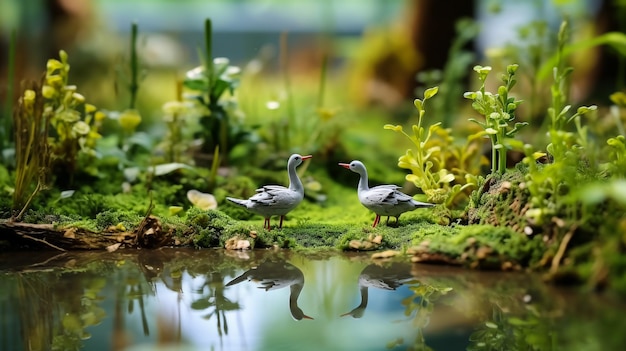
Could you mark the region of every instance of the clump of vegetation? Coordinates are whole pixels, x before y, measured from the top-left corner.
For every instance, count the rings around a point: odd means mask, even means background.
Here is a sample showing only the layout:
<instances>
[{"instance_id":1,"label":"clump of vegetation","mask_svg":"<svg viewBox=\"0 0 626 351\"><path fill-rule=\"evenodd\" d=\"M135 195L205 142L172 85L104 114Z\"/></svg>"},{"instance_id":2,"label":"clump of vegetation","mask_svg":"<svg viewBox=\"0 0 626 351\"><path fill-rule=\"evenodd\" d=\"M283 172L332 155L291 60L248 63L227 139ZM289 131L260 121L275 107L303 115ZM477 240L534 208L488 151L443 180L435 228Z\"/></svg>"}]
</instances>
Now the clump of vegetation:
<instances>
[{"instance_id":1,"label":"clump of vegetation","mask_svg":"<svg viewBox=\"0 0 626 351\"><path fill-rule=\"evenodd\" d=\"M50 155L48 141L48 131L50 114L44 114L44 103L40 84L33 82L30 88L25 89L23 94L18 101L17 108L14 113L13 120L15 131L15 156L16 160L15 183L13 190L13 200L12 209L15 220L20 220L36 195L48 185Z\"/></svg>"},{"instance_id":2,"label":"clump of vegetation","mask_svg":"<svg viewBox=\"0 0 626 351\"><path fill-rule=\"evenodd\" d=\"M77 92L77 87L69 84L69 76L70 66L68 60L68 56L63 50L59 54L60 60L52 59L48 60L44 84L41 89L44 99L43 112L50 121L51 131L49 146L51 168L56 176L56 180L66 185L71 184L75 173L80 170L93 175L98 172L93 168L96 155L95 148L96 141L100 138L99 129L105 115L93 105L86 102L85 97Z\"/></svg>"},{"instance_id":3,"label":"clump of vegetation","mask_svg":"<svg viewBox=\"0 0 626 351\"><path fill-rule=\"evenodd\" d=\"M497 173L502 174L505 172L507 165L507 150L512 148L509 142L522 127L529 124L525 122L516 122L513 127L508 124L515 120L515 112L521 101L509 96L510 90L514 87L517 82L514 77L518 67L517 63L507 66L506 74L501 77L504 84L498 87L498 93L494 94L485 90L485 83L491 70L490 66L475 66L474 69L478 74L481 85L480 89L475 92L468 92L463 95L472 101L472 107L484 117L484 123L473 119L469 120L481 126L491 142L492 150L491 164L493 174Z\"/></svg>"},{"instance_id":4,"label":"clump of vegetation","mask_svg":"<svg viewBox=\"0 0 626 351\"><path fill-rule=\"evenodd\" d=\"M406 133L400 125L385 124L384 128L399 132L408 138L414 144L414 149L408 149L405 154L399 158L398 166L412 171L405 179L413 183L426 194L427 201L437 203L445 203L447 207L452 205L459 194L463 192L469 192L477 183L476 174L479 174L483 158L481 151L481 138L484 134L479 132L468 137L463 145L456 145L450 130L441 127L441 122L434 123L427 129L422 126L426 101L437 95L438 87L425 90L423 99L415 99L414 104L418 112L418 124L412 126L413 136Z\"/></svg>"}]
</instances>

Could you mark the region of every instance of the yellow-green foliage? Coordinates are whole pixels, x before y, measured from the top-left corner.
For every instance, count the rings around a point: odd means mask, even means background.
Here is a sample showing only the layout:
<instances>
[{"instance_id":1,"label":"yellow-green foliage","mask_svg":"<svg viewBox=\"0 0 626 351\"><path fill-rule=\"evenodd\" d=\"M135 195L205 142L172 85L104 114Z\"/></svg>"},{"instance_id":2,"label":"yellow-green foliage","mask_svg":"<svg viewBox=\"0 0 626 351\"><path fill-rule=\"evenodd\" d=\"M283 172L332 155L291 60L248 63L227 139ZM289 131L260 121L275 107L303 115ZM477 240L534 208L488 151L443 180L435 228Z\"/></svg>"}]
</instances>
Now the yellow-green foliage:
<instances>
[{"instance_id":1,"label":"yellow-green foliage","mask_svg":"<svg viewBox=\"0 0 626 351\"><path fill-rule=\"evenodd\" d=\"M60 60L54 59L48 59L44 84L41 91L44 98L44 108L43 112L49 119L54 132L50 141L50 147L52 167L62 175L72 177L77 170L80 156L86 156L86 162L82 165L84 171L91 174L96 174L93 163L95 156L95 142L101 137L98 131L101 123L105 116L102 112L98 111L94 105L87 103L85 97L77 92L77 86L69 84L69 75L70 67L67 54L62 49L59 54Z\"/></svg>"},{"instance_id":2,"label":"yellow-green foliage","mask_svg":"<svg viewBox=\"0 0 626 351\"><path fill-rule=\"evenodd\" d=\"M450 130L442 128L440 122L433 124L426 130L422 125L426 101L437 94L439 88L435 87L425 91L423 100L415 99L414 103L418 111L418 124L412 126L413 136L406 133L400 125L385 125L384 128L399 132L408 138L414 145L414 149L408 149L405 154L399 158L398 166L412 172L405 177L408 181L412 182L425 193L429 202L444 203L450 207L459 193L471 190L477 183L476 175L480 173L480 167L487 162L481 152L481 140L485 133L481 132L469 136L463 145L457 145Z\"/></svg>"},{"instance_id":3,"label":"yellow-green foliage","mask_svg":"<svg viewBox=\"0 0 626 351\"><path fill-rule=\"evenodd\" d=\"M515 74L518 68L518 64L507 65L506 74L502 76L503 85L499 86L496 94L486 91L485 87L485 83L491 70L490 66L475 66L473 71L477 71L481 86L479 90L474 92L465 92L464 97L472 100L472 108L484 117L484 122L473 119L469 120L475 122L483 128L486 135L490 138L492 146L492 173L497 173L504 174L507 164L506 160L507 150L511 148L511 141L519 129L529 124L526 122L516 122L513 127L509 126L509 122L515 121L515 111L522 101L509 96L510 91L516 84Z\"/></svg>"}]
</instances>

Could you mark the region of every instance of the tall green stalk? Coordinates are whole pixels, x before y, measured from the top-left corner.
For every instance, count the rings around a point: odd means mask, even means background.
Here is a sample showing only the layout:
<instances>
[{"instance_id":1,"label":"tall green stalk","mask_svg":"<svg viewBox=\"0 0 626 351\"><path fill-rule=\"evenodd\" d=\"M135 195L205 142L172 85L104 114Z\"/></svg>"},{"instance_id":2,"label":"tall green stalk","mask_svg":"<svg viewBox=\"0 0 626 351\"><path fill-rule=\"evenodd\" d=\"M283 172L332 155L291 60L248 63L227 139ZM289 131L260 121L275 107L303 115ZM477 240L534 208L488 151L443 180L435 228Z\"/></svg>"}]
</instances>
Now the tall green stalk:
<instances>
[{"instance_id":1,"label":"tall green stalk","mask_svg":"<svg viewBox=\"0 0 626 351\"><path fill-rule=\"evenodd\" d=\"M130 100L129 108L134 110L136 103L136 98L139 88L139 79L138 75L139 67L137 51L138 26L136 22L133 22L131 26L130 54L130 64L131 80L129 84Z\"/></svg>"},{"instance_id":2,"label":"tall green stalk","mask_svg":"<svg viewBox=\"0 0 626 351\"><path fill-rule=\"evenodd\" d=\"M36 195L46 187L49 170L49 162L48 131L50 114L44 111L44 99L41 92L41 84L33 83L29 88L25 89L23 95L18 102L18 106L13 115L15 131L15 156L16 160L15 183L13 197L13 210L20 213L13 216L13 220L20 220ZM30 196L26 197L35 180L36 185Z\"/></svg>"},{"instance_id":3,"label":"tall green stalk","mask_svg":"<svg viewBox=\"0 0 626 351\"><path fill-rule=\"evenodd\" d=\"M4 155L3 151L10 145L12 132L12 119L11 117L13 109L13 101L15 78L15 66L17 34L15 28L11 31L8 55L8 68L7 85L4 116L5 119L3 129L0 133L0 161L4 161Z\"/></svg>"},{"instance_id":4,"label":"tall green stalk","mask_svg":"<svg viewBox=\"0 0 626 351\"><path fill-rule=\"evenodd\" d=\"M219 97L214 97L214 94L212 94L213 81L214 71L212 51L212 22L210 18L205 19L205 28L204 32L205 36L205 63L204 61L205 69L205 73L207 77L208 83L208 97L209 105L216 104Z\"/></svg>"}]
</instances>

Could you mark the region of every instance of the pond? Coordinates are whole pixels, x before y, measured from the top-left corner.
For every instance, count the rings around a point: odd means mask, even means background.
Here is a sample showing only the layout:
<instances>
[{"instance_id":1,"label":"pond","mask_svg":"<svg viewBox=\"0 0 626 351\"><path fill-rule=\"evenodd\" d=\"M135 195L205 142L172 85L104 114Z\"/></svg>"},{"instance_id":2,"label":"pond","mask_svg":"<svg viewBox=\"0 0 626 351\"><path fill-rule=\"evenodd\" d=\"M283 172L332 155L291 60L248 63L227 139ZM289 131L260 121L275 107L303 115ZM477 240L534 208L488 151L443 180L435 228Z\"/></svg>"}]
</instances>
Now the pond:
<instances>
[{"instance_id":1,"label":"pond","mask_svg":"<svg viewBox=\"0 0 626 351\"><path fill-rule=\"evenodd\" d=\"M619 349L626 343L624 305L598 294L584 294L572 289L558 289L542 282L539 276L521 273L482 272L453 267L413 264L403 261L371 261L370 255L272 250L230 251L219 249L162 249L121 252L55 252L3 253L0 257L0 350L9 350L387 350L602 350Z\"/></svg>"}]
</instances>

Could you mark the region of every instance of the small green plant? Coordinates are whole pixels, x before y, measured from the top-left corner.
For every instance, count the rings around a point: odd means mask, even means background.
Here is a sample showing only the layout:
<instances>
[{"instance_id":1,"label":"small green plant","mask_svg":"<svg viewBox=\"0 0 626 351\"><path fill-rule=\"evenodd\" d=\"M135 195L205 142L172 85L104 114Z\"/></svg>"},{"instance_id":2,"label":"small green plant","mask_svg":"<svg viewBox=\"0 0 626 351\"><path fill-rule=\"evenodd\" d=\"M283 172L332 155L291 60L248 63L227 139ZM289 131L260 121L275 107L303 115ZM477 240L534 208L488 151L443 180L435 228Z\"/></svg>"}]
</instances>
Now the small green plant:
<instances>
[{"instance_id":1,"label":"small green plant","mask_svg":"<svg viewBox=\"0 0 626 351\"><path fill-rule=\"evenodd\" d=\"M457 195L477 184L477 179L475 175L479 173L482 156L480 152L480 139L483 134L482 132L469 136L463 146L456 145L449 129L441 128L441 121L431 125L427 130L422 125L424 116L426 112L425 107L426 101L436 95L438 91L438 86L425 90L423 99L415 99L414 104L418 112L418 124L412 126L413 136L406 133L400 125L385 124L384 128L402 133L413 143L415 149L408 149L405 154L399 158L398 167L409 169L413 173L406 175L406 180L412 182L425 193L429 202L444 203L449 207Z\"/></svg>"},{"instance_id":2,"label":"small green plant","mask_svg":"<svg viewBox=\"0 0 626 351\"><path fill-rule=\"evenodd\" d=\"M562 53L568 38L568 25L565 20L561 25L558 35L557 63L553 71L553 83L551 87L552 105L547 109L550 120L548 131L550 142L546 147L551 162L540 169L534 160L539 156L531 145L524 145L525 156L524 161L529 167L526 184L531 195L532 208L527 214L535 223L540 224L547 218L554 215L562 205L561 199L564 187L574 186L577 182L575 176L580 173L580 161L586 159L589 167L596 167L593 154L588 136L587 127L582 124L581 117L596 110L596 106L580 106L574 114L570 113L571 105L566 104L568 96L569 84L569 77L574 69L565 66L565 59ZM566 127L572 122L574 122L576 133L567 130ZM594 173L591 169L584 173Z\"/></svg>"},{"instance_id":3,"label":"small green plant","mask_svg":"<svg viewBox=\"0 0 626 351\"><path fill-rule=\"evenodd\" d=\"M48 59L44 84L41 90L44 98L43 112L49 119L52 128L50 146L51 167L57 176L56 181L61 182L66 182L71 185L73 176L79 169L79 161L82 161L80 167L84 171L90 174L97 174L94 163L96 156L95 143L102 136L97 132L105 116L102 112L98 111L94 105L87 103L84 96L77 92L77 86L68 84L70 67L67 54L62 49L59 54L60 60L54 59Z\"/></svg>"},{"instance_id":4,"label":"small green plant","mask_svg":"<svg viewBox=\"0 0 626 351\"><path fill-rule=\"evenodd\" d=\"M510 90L515 86L516 82L514 77L518 67L517 63L507 66L506 74L502 75L502 81L504 85L499 86L497 94L486 91L485 86L486 81L492 67L487 66L475 66L474 71L478 72L478 77L481 83L481 87L478 91L465 93L464 97L472 101L472 108L484 117L484 123L472 118L469 120L481 126L489 137L492 145L492 174L498 173L502 174L506 171L507 149L511 149L511 145L507 140L513 138L518 131L528 123L524 122L516 122L512 128L509 124L515 120L515 112L517 108L522 101L509 96Z\"/></svg>"},{"instance_id":5,"label":"small green plant","mask_svg":"<svg viewBox=\"0 0 626 351\"><path fill-rule=\"evenodd\" d=\"M221 154L221 160L229 161L229 154L235 147L254 143L255 137L253 131L244 127L242 121L235 118L243 118L237 108L237 102L234 97L235 91L239 84L240 68L231 64L228 58L212 58L212 28L211 19L206 19L205 24L205 54L200 56L204 64L187 72L186 77L183 82L184 87L191 91L190 97L203 107L203 114L200 118L201 131L198 135L202 140L201 152L205 154L212 154L218 146ZM227 99L227 91L231 98Z\"/></svg>"}]
</instances>

